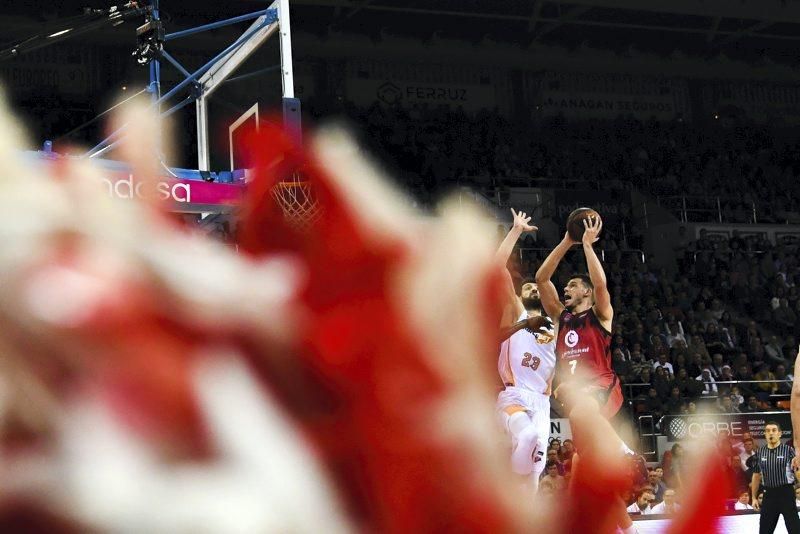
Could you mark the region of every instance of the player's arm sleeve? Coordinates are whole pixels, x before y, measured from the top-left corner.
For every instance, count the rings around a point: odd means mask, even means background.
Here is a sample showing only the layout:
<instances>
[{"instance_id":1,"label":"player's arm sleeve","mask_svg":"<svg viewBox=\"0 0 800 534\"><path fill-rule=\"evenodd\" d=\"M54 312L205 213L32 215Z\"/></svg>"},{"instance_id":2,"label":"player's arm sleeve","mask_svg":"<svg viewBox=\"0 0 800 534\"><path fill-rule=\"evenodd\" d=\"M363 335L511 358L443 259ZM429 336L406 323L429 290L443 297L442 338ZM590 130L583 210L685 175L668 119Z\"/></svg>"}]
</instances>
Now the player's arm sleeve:
<instances>
[{"instance_id":1,"label":"player's arm sleeve","mask_svg":"<svg viewBox=\"0 0 800 534\"><path fill-rule=\"evenodd\" d=\"M594 290L595 305L594 306L595 312L600 319L609 320L613 319L613 311L610 294L607 287L607 282L605 273L599 258L593 248L592 244L583 244L589 274Z\"/></svg>"}]
</instances>

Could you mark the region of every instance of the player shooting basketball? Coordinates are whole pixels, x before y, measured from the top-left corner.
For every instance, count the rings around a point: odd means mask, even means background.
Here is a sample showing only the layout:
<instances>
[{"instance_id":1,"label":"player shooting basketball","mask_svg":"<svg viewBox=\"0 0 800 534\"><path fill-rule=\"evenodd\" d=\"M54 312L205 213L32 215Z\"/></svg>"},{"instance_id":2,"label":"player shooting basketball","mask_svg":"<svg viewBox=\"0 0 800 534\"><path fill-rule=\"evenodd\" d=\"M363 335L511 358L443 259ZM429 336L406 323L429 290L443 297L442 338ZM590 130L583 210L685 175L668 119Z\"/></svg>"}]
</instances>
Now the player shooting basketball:
<instances>
[{"instance_id":1,"label":"player shooting basketball","mask_svg":"<svg viewBox=\"0 0 800 534\"><path fill-rule=\"evenodd\" d=\"M551 318L556 318L557 338L556 350L559 367L558 378L561 383L556 391L556 397L564 404L573 426L579 431L581 419L602 414L607 419L616 415L622 403L622 394L618 379L611 367L611 333L614 314L603 268L593 247L602 229L602 221L597 213L586 209L582 222L584 231L580 241L576 240L573 227L568 230L563 239L543 262L536 274L542 304L545 311ZM564 289L564 303L561 302L551 278L567 251L578 242L582 245L589 273L572 276ZM626 534L635 531L621 499L615 499L613 506L622 508L618 516L618 524ZM628 454L634 453L619 438L619 449ZM575 218L574 214L569 217L571 224Z\"/></svg>"},{"instance_id":2,"label":"player shooting basketball","mask_svg":"<svg viewBox=\"0 0 800 534\"><path fill-rule=\"evenodd\" d=\"M550 279L565 253L577 242L567 233L562 241L541 265L536 276L544 308L548 315L557 319L558 333L557 351L561 370L559 377L565 388L562 393L567 394L567 389L580 379L583 389L590 392L597 401L601 412L607 418L611 418L618 412L622 402L622 394L618 379L611 367L611 329L614 314L603 268L592 244L597 241L602 227L600 216L583 218L584 231L581 242L585 255L589 273L572 276L564 289L564 304L560 301L555 288Z\"/></svg>"},{"instance_id":3,"label":"player shooting basketball","mask_svg":"<svg viewBox=\"0 0 800 534\"><path fill-rule=\"evenodd\" d=\"M539 477L545 466L545 456L550 430L550 402L551 384L556 364L554 336L549 320L542 316L542 308L537 285L530 282L523 284L519 296L515 294L512 280L508 274L509 302L504 313L502 328L506 328L498 362L498 369L505 389L498 395L497 408L503 417L506 429L512 438L512 451L511 464L513 472L529 477L529 486L534 493L538 487ZM532 219L523 212L516 212L512 209L514 224L495 255L503 264L507 262L515 244L522 232L537 230L528 223ZM510 325L511 320L517 321L514 325Z\"/></svg>"}]
</instances>

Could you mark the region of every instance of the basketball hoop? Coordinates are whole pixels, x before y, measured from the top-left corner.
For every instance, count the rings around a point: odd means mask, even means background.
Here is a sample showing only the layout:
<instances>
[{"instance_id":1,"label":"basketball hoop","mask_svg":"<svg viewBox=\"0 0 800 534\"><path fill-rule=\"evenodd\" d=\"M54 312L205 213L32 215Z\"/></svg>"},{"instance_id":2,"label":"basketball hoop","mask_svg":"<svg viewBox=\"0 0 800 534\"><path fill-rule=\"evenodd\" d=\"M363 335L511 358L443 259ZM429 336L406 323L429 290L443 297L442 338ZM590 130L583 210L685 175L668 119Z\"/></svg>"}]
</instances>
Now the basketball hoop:
<instances>
[{"instance_id":1,"label":"basketball hoop","mask_svg":"<svg viewBox=\"0 0 800 534\"><path fill-rule=\"evenodd\" d=\"M281 208L286 221L299 230L307 230L322 216L322 209L319 205L310 184L303 180L299 173L295 173L289 181L278 182L271 190L272 196Z\"/></svg>"}]
</instances>

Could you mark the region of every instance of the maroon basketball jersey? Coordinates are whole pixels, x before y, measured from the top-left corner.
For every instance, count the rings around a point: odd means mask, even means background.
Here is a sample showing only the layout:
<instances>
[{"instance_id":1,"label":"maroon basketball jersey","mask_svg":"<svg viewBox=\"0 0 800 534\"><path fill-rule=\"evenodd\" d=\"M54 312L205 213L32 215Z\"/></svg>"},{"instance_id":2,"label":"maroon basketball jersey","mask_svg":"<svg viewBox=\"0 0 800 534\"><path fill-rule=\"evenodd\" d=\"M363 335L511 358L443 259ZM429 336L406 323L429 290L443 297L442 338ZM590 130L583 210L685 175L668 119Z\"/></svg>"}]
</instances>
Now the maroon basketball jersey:
<instances>
[{"instance_id":1,"label":"maroon basketball jersey","mask_svg":"<svg viewBox=\"0 0 800 534\"><path fill-rule=\"evenodd\" d=\"M603 328L593 309L591 308L581 313L574 314L565 309L560 316L556 352L558 360L560 378L561 382L569 381L569 376L579 373L585 377L589 377L590 384L607 388L616 383L616 377L611 367L611 334Z\"/></svg>"}]
</instances>

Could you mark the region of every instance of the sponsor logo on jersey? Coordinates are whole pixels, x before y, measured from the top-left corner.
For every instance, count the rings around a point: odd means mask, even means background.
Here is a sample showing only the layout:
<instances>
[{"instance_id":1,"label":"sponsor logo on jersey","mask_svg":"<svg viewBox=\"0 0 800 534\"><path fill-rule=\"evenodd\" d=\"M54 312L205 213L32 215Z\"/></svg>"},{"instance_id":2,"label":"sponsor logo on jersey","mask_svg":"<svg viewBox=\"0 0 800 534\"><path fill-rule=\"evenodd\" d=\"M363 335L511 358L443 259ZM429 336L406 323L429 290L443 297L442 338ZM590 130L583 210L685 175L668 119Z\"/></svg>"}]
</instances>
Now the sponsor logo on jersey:
<instances>
[{"instance_id":1,"label":"sponsor logo on jersey","mask_svg":"<svg viewBox=\"0 0 800 534\"><path fill-rule=\"evenodd\" d=\"M577 332L573 330L567 332L565 338L565 342L567 346L571 348L576 346L579 341L579 336Z\"/></svg>"},{"instance_id":2,"label":"sponsor logo on jersey","mask_svg":"<svg viewBox=\"0 0 800 534\"><path fill-rule=\"evenodd\" d=\"M552 342L554 338L554 336L548 333L547 334L543 333L537 333L536 335L536 339L538 344L547 344Z\"/></svg>"}]
</instances>

